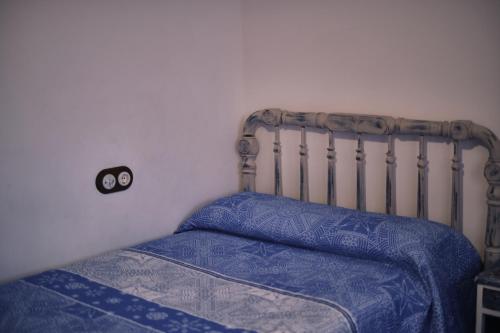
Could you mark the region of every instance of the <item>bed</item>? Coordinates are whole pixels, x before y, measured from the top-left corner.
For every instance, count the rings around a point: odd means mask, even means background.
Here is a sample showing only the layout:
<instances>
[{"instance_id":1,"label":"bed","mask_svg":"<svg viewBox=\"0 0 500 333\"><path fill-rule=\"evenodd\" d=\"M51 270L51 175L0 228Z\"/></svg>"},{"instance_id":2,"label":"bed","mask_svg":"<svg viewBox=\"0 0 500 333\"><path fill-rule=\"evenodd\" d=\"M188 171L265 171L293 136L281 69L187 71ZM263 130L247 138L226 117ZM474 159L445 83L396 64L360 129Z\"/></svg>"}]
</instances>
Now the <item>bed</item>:
<instances>
[{"instance_id":1,"label":"bed","mask_svg":"<svg viewBox=\"0 0 500 333\"><path fill-rule=\"evenodd\" d=\"M482 268L496 264L500 258L500 146L495 135L488 129L468 121L441 122L400 119L385 116L291 112L278 109L266 109L254 113L246 120L238 147L241 160L241 192L220 198L200 209L180 225L175 234L11 282L0 286L0 332L427 332L469 332L474 324L474 278ZM471 141L487 148L490 155L483 173L489 185L487 196L488 213L485 243L484 264L468 239L462 235L462 176L461 143ZM425 145L428 137L440 137L453 142L452 179L452 227L427 220L427 182ZM395 171L393 141L395 136L408 136L419 141L417 218L396 216L395 208ZM387 137L386 214L366 212L365 185L364 140L371 136ZM334 137L339 132L351 133L356 140L356 210L336 206ZM309 203L306 131L310 129L325 132L330 138L327 150L328 180L327 204ZM301 133L300 158L300 200L284 197L282 191L280 129L284 127L297 128ZM274 195L259 193L255 189L256 162L259 146L255 133L258 126L274 131Z\"/></svg>"}]
</instances>

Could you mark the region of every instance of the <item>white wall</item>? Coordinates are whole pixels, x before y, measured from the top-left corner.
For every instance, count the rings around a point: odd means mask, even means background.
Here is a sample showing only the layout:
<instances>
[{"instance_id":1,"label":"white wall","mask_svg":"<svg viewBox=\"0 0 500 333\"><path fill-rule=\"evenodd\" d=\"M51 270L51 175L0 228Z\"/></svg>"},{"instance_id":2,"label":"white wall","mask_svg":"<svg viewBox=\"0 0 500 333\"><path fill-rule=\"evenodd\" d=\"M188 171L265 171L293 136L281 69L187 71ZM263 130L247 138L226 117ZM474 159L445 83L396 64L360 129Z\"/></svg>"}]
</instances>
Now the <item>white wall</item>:
<instances>
[{"instance_id":1,"label":"white wall","mask_svg":"<svg viewBox=\"0 0 500 333\"><path fill-rule=\"evenodd\" d=\"M495 133L500 134L500 1L342 1L255 0L243 2L244 64L244 110L252 110L270 107L279 107L296 111L368 113L410 118L442 120L471 119L492 129ZM465 150L465 232L481 251L486 215L486 184L482 176L486 150ZM449 222L451 180L450 169L451 146L430 144L430 218ZM414 216L416 208L416 163L417 147L415 143L398 141L396 148L398 168L397 190L398 194L398 213ZM385 147L383 143L367 143L367 210L384 211ZM337 139L338 163L338 193L340 206L355 207L354 141ZM308 137L310 147L311 197L313 201L324 202L326 190L326 136L311 133ZM298 198L298 147L300 139L298 132L286 131L281 140L291 139L292 143L284 144L284 193ZM257 190L272 193L272 168L271 135L262 132L268 150L261 149L258 166Z\"/></svg>"},{"instance_id":2,"label":"white wall","mask_svg":"<svg viewBox=\"0 0 500 333\"><path fill-rule=\"evenodd\" d=\"M240 2L229 0L194 1L140 1L114 0L68 1L64 0L24 1L0 1L0 180L0 281L9 279L173 232L179 223L199 204L220 195L237 190L238 183L237 168L238 162L235 145L242 116L238 111L241 91L241 31ZM94 181L99 169L126 164L135 174L134 184L127 191L103 196L95 188Z\"/></svg>"},{"instance_id":3,"label":"white wall","mask_svg":"<svg viewBox=\"0 0 500 333\"><path fill-rule=\"evenodd\" d=\"M238 182L235 144L243 116L262 107L280 107L298 111L328 111L373 113L438 120L471 119L500 133L500 33L500 4L492 1L393 1L197 0L158 1L106 0L70 1L64 0L0 1L0 180L0 282L106 251L168 234L198 205L217 196L237 190ZM485 216L485 185L481 176L486 154L484 150L466 151L466 178L466 233L481 249ZM431 218L449 220L449 147L430 144ZM411 215L415 208L417 146L410 142L397 142L398 191L409 199L398 198L399 213ZM339 204L354 207L354 147L350 140L338 140ZM383 184L385 146L381 143L368 144L368 210L383 210L383 192L373 191ZM134 185L125 192L102 196L93 185L99 169L125 164L135 172ZM312 201L323 201L326 178L325 152L326 136L310 134ZM297 197L298 149L299 136L290 130L283 136L293 141L284 146L286 183L285 194ZM271 192L271 159L271 147L260 147L258 189Z\"/></svg>"}]
</instances>

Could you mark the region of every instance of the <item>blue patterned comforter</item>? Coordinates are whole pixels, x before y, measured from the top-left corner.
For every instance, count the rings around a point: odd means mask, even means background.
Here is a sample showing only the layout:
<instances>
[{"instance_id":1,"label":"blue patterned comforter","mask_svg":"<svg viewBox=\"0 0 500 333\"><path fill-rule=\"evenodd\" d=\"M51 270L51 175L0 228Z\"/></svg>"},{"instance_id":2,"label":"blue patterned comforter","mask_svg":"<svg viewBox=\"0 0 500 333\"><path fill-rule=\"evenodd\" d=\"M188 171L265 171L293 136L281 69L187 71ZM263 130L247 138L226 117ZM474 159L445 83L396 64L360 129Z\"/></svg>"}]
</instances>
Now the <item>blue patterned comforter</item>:
<instances>
[{"instance_id":1,"label":"blue patterned comforter","mask_svg":"<svg viewBox=\"0 0 500 333\"><path fill-rule=\"evenodd\" d=\"M220 199L198 211L181 226L175 235L99 256L0 286L0 332L319 332L467 332L472 325L474 292L473 278L480 269L480 258L466 238L443 225L427 221L369 213L297 201L289 198L246 192Z\"/></svg>"}]
</instances>

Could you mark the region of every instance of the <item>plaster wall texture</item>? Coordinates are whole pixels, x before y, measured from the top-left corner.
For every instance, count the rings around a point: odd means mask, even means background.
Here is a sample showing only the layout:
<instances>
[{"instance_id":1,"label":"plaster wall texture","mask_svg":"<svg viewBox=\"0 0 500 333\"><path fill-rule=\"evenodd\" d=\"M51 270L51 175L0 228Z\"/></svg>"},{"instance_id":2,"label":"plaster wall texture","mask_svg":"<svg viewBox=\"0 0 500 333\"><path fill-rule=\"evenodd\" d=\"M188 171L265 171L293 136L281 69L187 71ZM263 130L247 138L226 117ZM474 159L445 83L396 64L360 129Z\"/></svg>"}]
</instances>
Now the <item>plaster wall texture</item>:
<instances>
[{"instance_id":1,"label":"plaster wall texture","mask_svg":"<svg viewBox=\"0 0 500 333\"><path fill-rule=\"evenodd\" d=\"M238 186L238 161L235 145L242 116L238 112L241 90L241 32L240 3L228 0L194 1L133 1L129 0L83 1L49 0L45 1L0 1L0 157L0 281L10 279L171 233L195 207L219 195L235 191ZM135 174L134 183L127 191L106 195L99 194L95 187L95 178L100 169L127 164Z\"/></svg>"},{"instance_id":2,"label":"plaster wall texture","mask_svg":"<svg viewBox=\"0 0 500 333\"><path fill-rule=\"evenodd\" d=\"M500 4L492 1L319 1L276 0L146 1L116 0L62 1L4 1L0 2L0 251L0 281L5 281L107 251L169 234L200 204L238 189L238 158L235 147L244 118L257 108L280 107L296 111L365 113L434 120L471 119L500 134ZM486 153L484 149L465 150L465 233L481 251L486 214L485 203L486 184L482 176ZM445 222L449 220L451 177L450 170L451 146L429 142L430 218ZM414 215L416 207L416 142L396 141L398 214ZM384 211L385 143L367 141L367 210ZM340 137L337 142L338 205L355 207L354 140ZM324 202L326 190L326 135L309 133L311 201ZM133 186L126 191L104 196L95 190L94 179L99 170L120 165L129 165L135 175ZM298 197L298 160L299 131L283 131L284 195ZM258 130L262 142L258 165L257 190L272 193L272 135Z\"/></svg>"}]
</instances>

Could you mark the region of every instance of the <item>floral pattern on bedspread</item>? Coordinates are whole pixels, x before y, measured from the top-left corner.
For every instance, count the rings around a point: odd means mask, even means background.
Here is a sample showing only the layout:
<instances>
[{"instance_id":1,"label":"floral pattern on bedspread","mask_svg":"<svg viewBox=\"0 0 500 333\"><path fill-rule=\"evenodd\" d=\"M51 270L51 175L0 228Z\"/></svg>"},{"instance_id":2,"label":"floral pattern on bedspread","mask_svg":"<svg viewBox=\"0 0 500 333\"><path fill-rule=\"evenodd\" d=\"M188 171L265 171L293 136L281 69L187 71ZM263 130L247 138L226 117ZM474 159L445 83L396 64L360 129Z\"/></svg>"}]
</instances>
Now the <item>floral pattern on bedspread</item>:
<instances>
[{"instance_id":1,"label":"floral pattern on bedspread","mask_svg":"<svg viewBox=\"0 0 500 333\"><path fill-rule=\"evenodd\" d=\"M373 332L374 322L371 313L361 310L375 298L382 287L391 298L392 307L378 309L390 319L381 331L417 332L421 331L442 332L463 332L470 329L472 322L474 291L473 278L480 270L480 259L470 242L462 235L442 224L413 218L363 212L320 204L306 203L288 198L249 192L244 192L220 199L198 211L179 228L180 233L192 230L210 230L262 240L270 241L325 253L325 257L336 255L338 260L349 259L344 271L345 275L364 274L367 282L352 278L336 280L337 290L348 289L353 297L330 294L331 299L350 311L361 332ZM388 265L402 272L394 281L378 271ZM314 276L309 279L312 285L304 286L302 292L314 293ZM248 273L244 278L258 280L262 278ZM364 261L379 264L365 266ZM288 276L282 281L287 287ZM315 271L322 265L321 259Z\"/></svg>"},{"instance_id":2,"label":"floral pattern on bedspread","mask_svg":"<svg viewBox=\"0 0 500 333\"><path fill-rule=\"evenodd\" d=\"M334 303L292 294L276 289L235 279L163 256L157 255L153 252L145 253L136 249L129 249L96 257L81 263L69 266L65 270L79 275L88 277L95 281L152 302L184 311L201 318L206 318L229 327L243 327L247 329L262 332L350 332L350 326L340 308Z\"/></svg>"},{"instance_id":3,"label":"floral pattern on bedspread","mask_svg":"<svg viewBox=\"0 0 500 333\"><path fill-rule=\"evenodd\" d=\"M135 296L88 279L80 275L61 270L53 270L0 287L0 332L108 332L112 333L139 332L176 332L180 333L193 332L215 333L220 332L251 332L250 330L234 329L209 320L194 316L186 312Z\"/></svg>"},{"instance_id":4,"label":"floral pattern on bedspread","mask_svg":"<svg viewBox=\"0 0 500 333\"><path fill-rule=\"evenodd\" d=\"M11 283L0 287L0 332L183 332L214 333L223 332L353 332L347 313L334 303L232 278L163 256L143 252L136 249L126 249L94 257L58 270L52 270Z\"/></svg>"}]
</instances>

